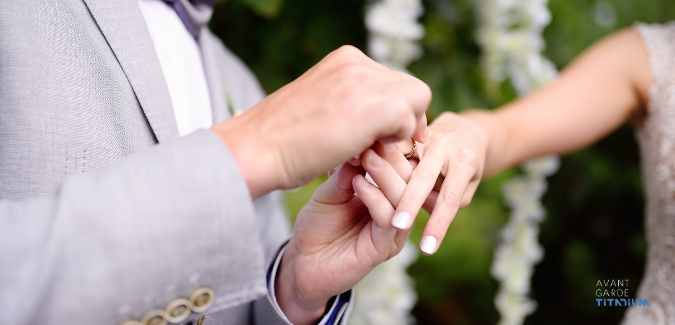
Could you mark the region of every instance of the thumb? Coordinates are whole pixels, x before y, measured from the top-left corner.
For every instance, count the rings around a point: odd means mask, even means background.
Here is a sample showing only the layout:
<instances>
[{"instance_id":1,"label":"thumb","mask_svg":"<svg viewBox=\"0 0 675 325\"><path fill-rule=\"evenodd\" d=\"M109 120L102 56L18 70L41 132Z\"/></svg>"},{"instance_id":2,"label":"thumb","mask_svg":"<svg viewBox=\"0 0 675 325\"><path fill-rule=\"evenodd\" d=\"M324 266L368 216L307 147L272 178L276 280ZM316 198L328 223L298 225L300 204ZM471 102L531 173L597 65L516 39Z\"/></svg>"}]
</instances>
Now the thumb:
<instances>
[{"instance_id":1,"label":"thumb","mask_svg":"<svg viewBox=\"0 0 675 325\"><path fill-rule=\"evenodd\" d=\"M344 163L331 175L327 181L317 188L312 198L316 202L324 204L342 204L348 202L353 198L355 192L352 184L352 180L357 174L361 173L362 168L353 166L348 163Z\"/></svg>"}]
</instances>

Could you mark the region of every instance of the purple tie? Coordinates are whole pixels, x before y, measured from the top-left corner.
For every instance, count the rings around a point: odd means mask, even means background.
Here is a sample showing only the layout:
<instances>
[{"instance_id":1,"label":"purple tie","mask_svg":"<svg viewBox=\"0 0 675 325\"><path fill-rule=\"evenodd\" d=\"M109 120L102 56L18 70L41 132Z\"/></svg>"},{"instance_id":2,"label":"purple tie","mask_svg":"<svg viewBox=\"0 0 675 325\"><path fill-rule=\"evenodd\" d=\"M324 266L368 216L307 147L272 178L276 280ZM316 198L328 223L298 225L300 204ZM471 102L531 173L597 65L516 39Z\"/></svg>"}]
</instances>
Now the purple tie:
<instances>
[{"instance_id":1,"label":"purple tie","mask_svg":"<svg viewBox=\"0 0 675 325\"><path fill-rule=\"evenodd\" d=\"M189 33L196 39L198 39L199 33L202 27L206 25L209 21L213 12L213 8L216 0L162 0L172 6L178 15L180 17Z\"/></svg>"}]
</instances>

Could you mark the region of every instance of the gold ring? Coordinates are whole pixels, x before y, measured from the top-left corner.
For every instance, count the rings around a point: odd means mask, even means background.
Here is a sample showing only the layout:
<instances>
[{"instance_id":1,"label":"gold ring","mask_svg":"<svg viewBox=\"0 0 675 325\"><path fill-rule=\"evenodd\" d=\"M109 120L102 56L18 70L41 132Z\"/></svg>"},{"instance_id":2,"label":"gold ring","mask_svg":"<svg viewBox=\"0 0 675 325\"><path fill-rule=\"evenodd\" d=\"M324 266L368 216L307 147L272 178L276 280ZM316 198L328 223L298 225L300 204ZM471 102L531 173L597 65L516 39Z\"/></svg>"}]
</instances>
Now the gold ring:
<instances>
[{"instance_id":1,"label":"gold ring","mask_svg":"<svg viewBox=\"0 0 675 325\"><path fill-rule=\"evenodd\" d=\"M411 150L408 154L405 155L405 158L410 158L416 153L418 142L412 138L411 138L413 145L413 146Z\"/></svg>"}]
</instances>

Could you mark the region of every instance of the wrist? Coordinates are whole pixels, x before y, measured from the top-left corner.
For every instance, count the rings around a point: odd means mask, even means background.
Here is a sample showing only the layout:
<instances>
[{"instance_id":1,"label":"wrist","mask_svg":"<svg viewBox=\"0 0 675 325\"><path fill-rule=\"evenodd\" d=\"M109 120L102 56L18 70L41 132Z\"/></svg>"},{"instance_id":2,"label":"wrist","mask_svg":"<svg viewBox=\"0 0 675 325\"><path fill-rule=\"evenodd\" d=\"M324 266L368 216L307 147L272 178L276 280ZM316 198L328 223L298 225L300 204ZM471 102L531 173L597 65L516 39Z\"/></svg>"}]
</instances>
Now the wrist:
<instances>
[{"instance_id":1,"label":"wrist","mask_svg":"<svg viewBox=\"0 0 675 325\"><path fill-rule=\"evenodd\" d=\"M294 254L288 246L280 263L276 280L274 284L277 303L284 314L291 323L296 325L315 324L322 317L325 312L327 303L330 298L322 299L309 299L303 295L303 293L298 284L299 277L294 267Z\"/></svg>"},{"instance_id":2,"label":"wrist","mask_svg":"<svg viewBox=\"0 0 675 325\"><path fill-rule=\"evenodd\" d=\"M505 161L504 157L508 155L509 151L504 149L508 140L505 136L503 131L499 128L493 112L486 110L476 109L464 110L460 115L473 123L480 131L481 137L476 137L482 141L485 149L485 163L483 167L483 176L487 178L495 174L505 168L502 163Z\"/></svg>"},{"instance_id":3,"label":"wrist","mask_svg":"<svg viewBox=\"0 0 675 325\"><path fill-rule=\"evenodd\" d=\"M247 185L252 199L255 199L280 187L278 168L278 159L274 159L274 150L268 147L263 139L260 138L261 132L256 132L255 125L246 113L211 127L211 131L218 135L227 146L232 154Z\"/></svg>"}]
</instances>

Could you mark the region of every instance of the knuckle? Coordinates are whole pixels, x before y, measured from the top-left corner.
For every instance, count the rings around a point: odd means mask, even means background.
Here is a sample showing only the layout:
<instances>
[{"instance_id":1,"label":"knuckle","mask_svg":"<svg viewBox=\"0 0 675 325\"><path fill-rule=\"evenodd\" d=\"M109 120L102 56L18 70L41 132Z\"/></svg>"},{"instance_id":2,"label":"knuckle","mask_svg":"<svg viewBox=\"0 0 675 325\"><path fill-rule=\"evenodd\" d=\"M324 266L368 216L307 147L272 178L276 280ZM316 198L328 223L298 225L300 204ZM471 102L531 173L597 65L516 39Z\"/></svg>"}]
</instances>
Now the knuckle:
<instances>
[{"instance_id":1,"label":"knuckle","mask_svg":"<svg viewBox=\"0 0 675 325\"><path fill-rule=\"evenodd\" d=\"M450 125L455 125L458 119L463 119L457 113L451 112L445 112L441 114L434 120L434 123L447 126Z\"/></svg>"},{"instance_id":2,"label":"knuckle","mask_svg":"<svg viewBox=\"0 0 675 325\"><path fill-rule=\"evenodd\" d=\"M426 83L420 80L421 85L420 94L425 102L427 103L427 107L430 102L431 102L433 95L432 91L429 85Z\"/></svg>"},{"instance_id":3,"label":"knuckle","mask_svg":"<svg viewBox=\"0 0 675 325\"><path fill-rule=\"evenodd\" d=\"M461 204L461 197L460 195L453 191L447 190L449 191L444 191L441 196L441 199L444 205L445 205L451 209L456 210L454 209L459 209Z\"/></svg>"},{"instance_id":4,"label":"knuckle","mask_svg":"<svg viewBox=\"0 0 675 325\"><path fill-rule=\"evenodd\" d=\"M436 121L443 121L452 117L455 113L447 111L446 111L437 116L439 117L437 117L435 120Z\"/></svg>"},{"instance_id":5,"label":"knuckle","mask_svg":"<svg viewBox=\"0 0 675 325\"><path fill-rule=\"evenodd\" d=\"M410 111L409 106L403 101L395 101L390 108L393 114L392 113L393 118L401 124L401 130L402 136L407 137L413 135L417 127L417 122L414 113Z\"/></svg>"},{"instance_id":6,"label":"knuckle","mask_svg":"<svg viewBox=\"0 0 675 325\"><path fill-rule=\"evenodd\" d=\"M452 148L452 145L455 139L455 138L452 134L448 133L440 133L436 136L438 137L437 141L440 143L442 147L447 148Z\"/></svg>"},{"instance_id":7,"label":"knuckle","mask_svg":"<svg viewBox=\"0 0 675 325\"><path fill-rule=\"evenodd\" d=\"M478 161L478 156L476 152L473 148L469 148L465 147L464 148L460 148L458 151L458 157L461 162L470 166L476 166Z\"/></svg>"},{"instance_id":8,"label":"knuckle","mask_svg":"<svg viewBox=\"0 0 675 325\"><path fill-rule=\"evenodd\" d=\"M436 146L438 146L441 148L451 148L452 136L449 134L441 132L431 132L431 134L428 143L432 143Z\"/></svg>"},{"instance_id":9,"label":"knuckle","mask_svg":"<svg viewBox=\"0 0 675 325\"><path fill-rule=\"evenodd\" d=\"M415 94L414 98L422 103L424 103L427 105L431 102L432 98L432 91L429 85L423 81L413 76L407 75L405 76L409 78L408 84L415 89L414 94ZM426 107L421 106L420 108L426 109Z\"/></svg>"},{"instance_id":10,"label":"knuckle","mask_svg":"<svg viewBox=\"0 0 675 325\"><path fill-rule=\"evenodd\" d=\"M383 252L379 251L377 247L369 249L364 247L362 247L357 250L356 258L360 260L360 262L366 265L371 265L369 266L374 267L382 263L386 259L386 255L383 254Z\"/></svg>"},{"instance_id":11,"label":"knuckle","mask_svg":"<svg viewBox=\"0 0 675 325\"><path fill-rule=\"evenodd\" d=\"M437 216L439 217L429 219L425 230L430 234L435 236L439 242L442 242L452 220L450 216L445 217Z\"/></svg>"},{"instance_id":12,"label":"knuckle","mask_svg":"<svg viewBox=\"0 0 675 325\"><path fill-rule=\"evenodd\" d=\"M424 164L420 164L422 165L418 165L414 172L420 177L426 179L434 179L437 177L436 176L432 167L428 165Z\"/></svg>"},{"instance_id":13,"label":"knuckle","mask_svg":"<svg viewBox=\"0 0 675 325\"><path fill-rule=\"evenodd\" d=\"M442 115L444 118L451 119L455 119L460 118L460 115L454 112L447 111L442 114Z\"/></svg>"},{"instance_id":14,"label":"knuckle","mask_svg":"<svg viewBox=\"0 0 675 325\"><path fill-rule=\"evenodd\" d=\"M359 61L364 55L359 49L351 45L343 45L335 51L335 56L337 60L343 63L354 63Z\"/></svg>"}]
</instances>

